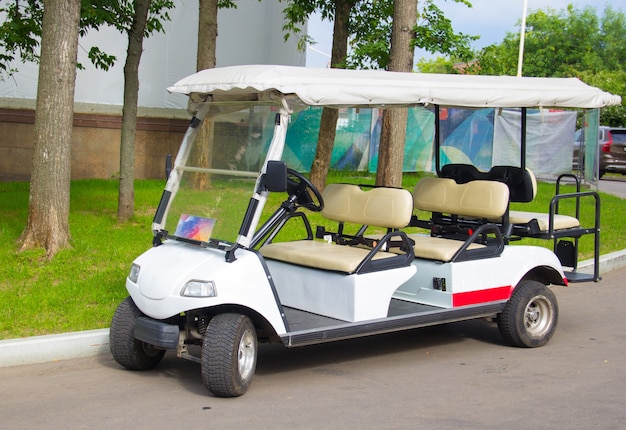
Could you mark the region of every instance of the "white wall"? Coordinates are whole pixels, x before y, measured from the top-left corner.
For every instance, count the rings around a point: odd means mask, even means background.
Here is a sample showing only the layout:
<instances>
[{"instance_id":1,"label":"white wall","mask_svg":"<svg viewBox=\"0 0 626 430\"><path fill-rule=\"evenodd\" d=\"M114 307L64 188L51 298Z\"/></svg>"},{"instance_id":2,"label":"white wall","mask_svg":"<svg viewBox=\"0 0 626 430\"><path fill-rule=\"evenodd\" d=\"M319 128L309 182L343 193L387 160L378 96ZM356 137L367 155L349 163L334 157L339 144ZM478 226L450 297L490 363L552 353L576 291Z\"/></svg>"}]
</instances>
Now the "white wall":
<instances>
[{"instance_id":1,"label":"white wall","mask_svg":"<svg viewBox=\"0 0 626 430\"><path fill-rule=\"evenodd\" d=\"M239 64L270 64L305 65L305 54L297 51L296 40L292 37L285 43L283 39L283 3L273 0L235 0L238 9L221 9L218 14L217 67ZM154 34L144 41L144 50L139 71L140 79L139 105L145 107L186 108L187 101L185 96L167 94L166 87L195 71L197 42L198 0L177 0L175 9L170 12L171 21L165 24L165 33ZM112 28L104 28L97 32L92 32L79 41L79 61L86 69L77 71L75 102L112 105L121 105L123 101L123 69L128 39ZM0 97L20 99L36 99L38 66L31 63L22 64L18 62L13 66L20 70L14 76L0 82ZM87 52L91 46L97 46L105 52L117 57L116 65L108 71L96 70L87 57Z\"/></svg>"}]
</instances>

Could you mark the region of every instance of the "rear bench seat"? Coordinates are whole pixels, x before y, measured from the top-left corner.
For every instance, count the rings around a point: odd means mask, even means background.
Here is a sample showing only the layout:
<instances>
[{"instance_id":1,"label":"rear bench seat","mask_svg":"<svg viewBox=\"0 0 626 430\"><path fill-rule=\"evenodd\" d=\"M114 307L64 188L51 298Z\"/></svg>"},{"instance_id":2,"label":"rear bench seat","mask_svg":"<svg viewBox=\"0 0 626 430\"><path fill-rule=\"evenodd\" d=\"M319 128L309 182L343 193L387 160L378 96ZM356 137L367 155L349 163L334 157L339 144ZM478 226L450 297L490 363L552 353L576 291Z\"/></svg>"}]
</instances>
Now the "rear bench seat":
<instances>
[{"instance_id":1,"label":"rear bench seat","mask_svg":"<svg viewBox=\"0 0 626 430\"><path fill-rule=\"evenodd\" d=\"M266 258L309 267L346 273L364 273L398 267L408 266L413 257L410 253L409 241L403 232L393 231L407 226L410 221L413 205L411 193L405 189L385 188L374 188L365 192L358 185L341 184L329 184L323 192L324 208L321 213L325 218L342 223L351 223L359 225L383 227L390 231L370 249L362 245L356 246L325 241L305 240L264 244L260 249L260 253ZM391 240L398 237L406 242L408 252L400 254L386 251Z\"/></svg>"},{"instance_id":2,"label":"rear bench seat","mask_svg":"<svg viewBox=\"0 0 626 430\"><path fill-rule=\"evenodd\" d=\"M574 268L572 272L565 272L570 281L596 281L600 280L599 269L599 240L600 222L599 195L593 191L580 191L580 183L574 175L565 174L558 177L556 183L556 194L552 199L549 213L542 213L514 210L509 211L508 222L501 225L506 239L529 237L550 240L554 242L554 251L563 265ZM524 203L533 201L537 192L537 181L531 170L512 166L494 166L487 172L478 171L474 166L465 164L450 164L442 167L440 173L441 177L454 179L458 183L467 183L477 180L488 180L502 182L508 186L510 193L510 201ZM594 234L594 256L593 275L587 275L576 272L578 261L578 239L585 234ZM593 197L595 205L595 213L593 226L582 226L579 220L581 198L588 200ZM576 209L576 216L571 216L558 213L558 201L575 199ZM560 194L559 189L561 178L571 177L576 181L577 192L569 194ZM495 218L491 221L498 222Z\"/></svg>"},{"instance_id":3,"label":"rear bench seat","mask_svg":"<svg viewBox=\"0 0 626 430\"><path fill-rule=\"evenodd\" d=\"M415 209L432 213L431 223L442 214L449 214L451 222L458 217L465 217L484 221L467 240L459 240L436 236L434 229L431 236L413 234L408 237L416 242L413 248L416 257L447 262L498 255L502 250L503 244L501 240L496 249L490 249L485 245L478 242L480 235L488 231L497 233L499 238L499 232L493 224L486 224L486 220L497 219L501 221L507 212L509 199L509 190L505 184L498 182L483 180L472 181L464 184L458 184L452 179L445 178L425 177L416 184L413 195Z\"/></svg>"},{"instance_id":4,"label":"rear bench seat","mask_svg":"<svg viewBox=\"0 0 626 430\"><path fill-rule=\"evenodd\" d=\"M464 164L451 164L441 167L441 177L454 179L459 184L469 183L478 180L485 180L502 182L508 186L510 194L510 201L528 203L535 199L537 192L537 186L536 177L530 169L511 166L494 166L487 172L478 171L475 166ZM517 228L516 233L523 235L525 229L531 235L550 231L550 217L552 221L552 231L558 230L575 229L581 226L578 219L569 215L553 214L551 218L550 214L525 211L509 210L509 223ZM497 217L490 219L495 222L499 221Z\"/></svg>"}]
</instances>

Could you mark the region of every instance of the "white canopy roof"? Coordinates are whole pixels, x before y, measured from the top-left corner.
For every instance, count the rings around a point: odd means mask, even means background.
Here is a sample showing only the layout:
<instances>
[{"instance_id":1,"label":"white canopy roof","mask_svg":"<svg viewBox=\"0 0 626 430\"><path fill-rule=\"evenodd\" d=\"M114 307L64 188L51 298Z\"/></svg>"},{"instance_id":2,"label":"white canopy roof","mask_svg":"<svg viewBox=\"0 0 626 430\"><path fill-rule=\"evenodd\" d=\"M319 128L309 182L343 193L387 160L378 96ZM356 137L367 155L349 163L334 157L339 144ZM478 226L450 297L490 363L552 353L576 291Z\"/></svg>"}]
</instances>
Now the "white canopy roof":
<instances>
[{"instance_id":1,"label":"white canopy roof","mask_svg":"<svg viewBox=\"0 0 626 430\"><path fill-rule=\"evenodd\" d=\"M203 70L185 78L168 88L170 92L191 95L226 95L246 97L266 93L294 94L306 105L343 106L373 106L427 104L478 108L489 107L549 107L598 108L621 103L621 97L587 85L576 78L548 78L408 73L366 70L322 69L273 65L243 65Z\"/></svg>"}]
</instances>

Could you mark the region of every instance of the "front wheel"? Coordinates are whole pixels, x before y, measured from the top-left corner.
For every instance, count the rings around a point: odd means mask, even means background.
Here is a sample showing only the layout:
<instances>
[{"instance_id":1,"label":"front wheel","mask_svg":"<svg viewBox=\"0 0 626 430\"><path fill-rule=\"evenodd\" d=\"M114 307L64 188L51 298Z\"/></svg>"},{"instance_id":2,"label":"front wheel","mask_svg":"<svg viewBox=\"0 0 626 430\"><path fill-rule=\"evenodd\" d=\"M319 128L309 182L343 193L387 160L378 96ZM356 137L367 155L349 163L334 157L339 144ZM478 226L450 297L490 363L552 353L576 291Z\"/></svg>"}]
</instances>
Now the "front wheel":
<instances>
[{"instance_id":1,"label":"front wheel","mask_svg":"<svg viewBox=\"0 0 626 430\"><path fill-rule=\"evenodd\" d=\"M498 316L498 328L504 339L513 346L524 347L539 347L547 343L555 332L558 319L558 306L556 298L553 292L543 284L537 281L525 280L516 287L509 301L503 310Z\"/></svg>"},{"instance_id":2,"label":"front wheel","mask_svg":"<svg viewBox=\"0 0 626 430\"><path fill-rule=\"evenodd\" d=\"M212 318L204 335L201 356L201 370L203 383L207 389L215 395L221 397L235 397L244 394L249 387L256 367L257 351L258 346L256 332L254 326L249 318L240 314L227 313L218 315Z\"/></svg>"},{"instance_id":3,"label":"front wheel","mask_svg":"<svg viewBox=\"0 0 626 430\"><path fill-rule=\"evenodd\" d=\"M110 329L110 349L115 361L124 367L131 370L145 370L153 368L158 365L165 353L165 350L155 348L150 345L136 339L134 335L135 325L137 318L142 315L130 296L126 297L120 304L116 310L113 317Z\"/></svg>"}]
</instances>

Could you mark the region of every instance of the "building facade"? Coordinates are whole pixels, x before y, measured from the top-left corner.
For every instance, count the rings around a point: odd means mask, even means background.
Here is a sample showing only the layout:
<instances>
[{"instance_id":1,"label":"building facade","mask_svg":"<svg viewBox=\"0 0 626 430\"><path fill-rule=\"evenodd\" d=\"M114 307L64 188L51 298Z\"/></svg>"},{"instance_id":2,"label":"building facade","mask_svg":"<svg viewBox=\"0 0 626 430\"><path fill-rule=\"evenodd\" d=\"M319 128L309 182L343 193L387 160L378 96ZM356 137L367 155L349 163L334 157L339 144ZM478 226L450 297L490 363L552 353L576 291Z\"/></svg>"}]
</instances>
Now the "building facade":
<instances>
[{"instance_id":1,"label":"building facade","mask_svg":"<svg viewBox=\"0 0 626 430\"><path fill-rule=\"evenodd\" d=\"M186 97L167 93L166 88L181 78L195 72L197 43L198 0L177 0L175 9L170 11L171 21L164 23L165 32L152 35L145 40L140 69L139 112L136 147L136 175L137 179L163 177L166 156L170 153L174 156L189 119L186 109ZM78 60L86 69L77 71L74 128L72 139L72 178L114 178L118 175L121 117L124 79L123 72L128 37L111 28L104 28L97 32L92 32L80 39ZM218 12L217 67L244 64L266 64L305 65L305 53L298 51L294 36L284 41L282 3L271 0L238 0L236 9L223 9ZM0 181L17 181L30 179L38 68L34 63L17 63L13 66L19 70L15 75L0 81ZM91 46L97 46L107 53L117 57L116 65L107 71L96 69L89 61L86 54Z\"/></svg>"}]
</instances>

